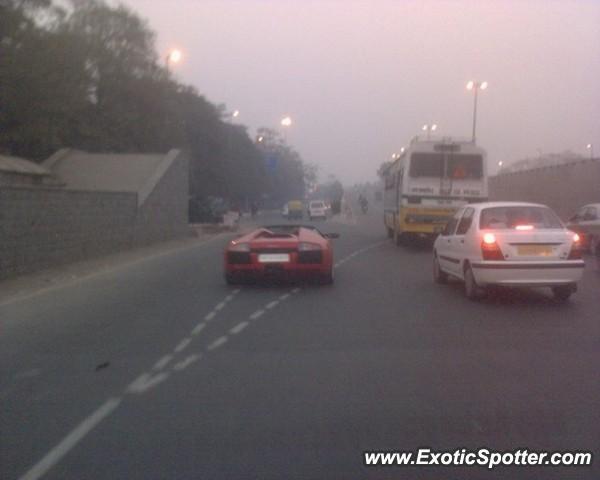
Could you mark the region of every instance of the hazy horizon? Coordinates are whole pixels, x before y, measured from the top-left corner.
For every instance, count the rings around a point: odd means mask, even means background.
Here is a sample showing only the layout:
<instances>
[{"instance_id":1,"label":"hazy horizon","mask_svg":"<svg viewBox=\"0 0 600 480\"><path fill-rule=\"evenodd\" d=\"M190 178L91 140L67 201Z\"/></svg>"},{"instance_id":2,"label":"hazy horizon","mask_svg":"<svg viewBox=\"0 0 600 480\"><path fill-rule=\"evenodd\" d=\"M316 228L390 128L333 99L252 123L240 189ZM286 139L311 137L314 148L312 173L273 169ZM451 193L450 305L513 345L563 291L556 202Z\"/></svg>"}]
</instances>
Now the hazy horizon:
<instances>
[{"instance_id":1,"label":"hazy horizon","mask_svg":"<svg viewBox=\"0 0 600 480\"><path fill-rule=\"evenodd\" d=\"M173 47L184 51L183 62L172 67L178 80L194 86L210 100L240 111L239 122L248 126L252 135L261 126L278 128L280 118L289 114L294 121L287 138L308 163L318 164L323 177L332 173L346 183L374 180L377 167L419 132L424 123L438 123L440 135L471 136L472 94L464 88L469 79L487 80L490 87L479 96L477 142L487 149L492 172L500 159L506 163L529 156L569 150L586 155L585 144L592 142L600 153L600 2L588 1L360 1L188 0L125 0L125 4L145 18L157 35L157 50L162 57Z\"/></svg>"}]
</instances>

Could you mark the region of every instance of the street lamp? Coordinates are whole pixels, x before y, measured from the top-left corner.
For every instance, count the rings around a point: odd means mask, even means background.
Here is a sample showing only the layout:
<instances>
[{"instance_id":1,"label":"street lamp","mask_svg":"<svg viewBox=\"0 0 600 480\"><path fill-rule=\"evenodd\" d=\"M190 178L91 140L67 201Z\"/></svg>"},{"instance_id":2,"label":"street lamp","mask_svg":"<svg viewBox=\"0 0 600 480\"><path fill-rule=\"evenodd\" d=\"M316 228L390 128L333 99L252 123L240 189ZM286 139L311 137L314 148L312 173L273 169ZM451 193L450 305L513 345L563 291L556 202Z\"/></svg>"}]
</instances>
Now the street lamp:
<instances>
[{"instance_id":1,"label":"street lamp","mask_svg":"<svg viewBox=\"0 0 600 480\"><path fill-rule=\"evenodd\" d=\"M593 159L594 157L593 149L593 145L592 143L588 143L586 146L586 150L587 148L590 152L590 159Z\"/></svg>"},{"instance_id":2,"label":"street lamp","mask_svg":"<svg viewBox=\"0 0 600 480\"><path fill-rule=\"evenodd\" d=\"M235 110L232 114L233 119L234 118L237 118L240 114L239 110Z\"/></svg>"},{"instance_id":3,"label":"street lamp","mask_svg":"<svg viewBox=\"0 0 600 480\"><path fill-rule=\"evenodd\" d=\"M284 142L287 143L288 139L288 133L287 133L289 128L292 124L292 120L290 116L285 116L281 121L280 123L283 128L283 130Z\"/></svg>"},{"instance_id":4,"label":"street lamp","mask_svg":"<svg viewBox=\"0 0 600 480\"><path fill-rule=\"evenodd\" d=\"M488 81L479 82L481 81L476 81L470 80L466 86L467 90L474 90L474 101L473 120L472 143L476 143L476 127L477 107L477 103L478 91L487 89L488 85Z\"/></svg>"},{"instance_id":5,"label":"street lamp","mask_svg":"<svg viewBox=\"0 0 600 480\"><path fill-rule=\"evenodd\" d=\"M427 138L429 141L431 132L433 132L437 130L437 124L430 124L432 125L425 124L424 126L423 124L422 130L427 132Z\"/></svg>"},{"instance_id":6,"label":"street lamp","mask_svg":"<svg viewBox=\"0 0 600 480\"><path fill-rule=\"evenodd\" d=\"M167 55L165 59L165 65L168 72L171 63L175 64L179 63L182 59L183 57L183 53L178 49L172 49Z\"/></svg>"}]
</instances>

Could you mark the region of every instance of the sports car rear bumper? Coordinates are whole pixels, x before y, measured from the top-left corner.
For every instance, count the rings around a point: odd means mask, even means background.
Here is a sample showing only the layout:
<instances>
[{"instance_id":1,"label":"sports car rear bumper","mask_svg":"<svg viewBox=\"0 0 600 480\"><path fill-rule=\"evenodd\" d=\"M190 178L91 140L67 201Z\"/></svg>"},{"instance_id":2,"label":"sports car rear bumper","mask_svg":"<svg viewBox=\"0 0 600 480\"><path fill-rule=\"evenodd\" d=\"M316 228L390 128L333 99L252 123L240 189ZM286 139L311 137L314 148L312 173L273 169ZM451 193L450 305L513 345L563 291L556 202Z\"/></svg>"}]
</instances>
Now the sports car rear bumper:
<instances>
[{"instance_id":1,"label":"sports car rear bumper","mask_svg":"<svg viewBox=\"0 0 600 480\"><path fill-rule=\"evenodd\" d=\"M270 280L284 281L305 280L327 274L330 268L322 264L299 264L295 263L269 264L252 263L254 264L230 265L226 265L225 270L226 275L230 278L237 281L247 281Z\"/></svg>"}]
</instances>

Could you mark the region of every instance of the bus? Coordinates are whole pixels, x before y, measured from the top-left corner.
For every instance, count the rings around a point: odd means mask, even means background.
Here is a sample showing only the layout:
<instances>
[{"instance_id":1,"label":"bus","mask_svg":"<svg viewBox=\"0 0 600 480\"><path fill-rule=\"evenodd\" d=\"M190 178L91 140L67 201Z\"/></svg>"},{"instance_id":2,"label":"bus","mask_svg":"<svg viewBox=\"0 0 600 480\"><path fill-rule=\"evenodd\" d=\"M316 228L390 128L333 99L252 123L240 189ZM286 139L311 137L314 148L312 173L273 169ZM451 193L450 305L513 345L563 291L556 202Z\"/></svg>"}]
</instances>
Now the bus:
<instances>
[{"instance_id":1,"label":"bus","mask_svg":"<svg viewBox=\"0 0 600 480\"><path fill-rule=\"evenodd\" d=\"M447 222L463 204L486 201L488 197L486 158L486 151L470 141L445 137L438 139L429 138L423 139L417 136L396 160L388 168L384 174L384 222L388 235L398 246L411 237L434 237L442 231Z\"/></svg>"}]
</instances>

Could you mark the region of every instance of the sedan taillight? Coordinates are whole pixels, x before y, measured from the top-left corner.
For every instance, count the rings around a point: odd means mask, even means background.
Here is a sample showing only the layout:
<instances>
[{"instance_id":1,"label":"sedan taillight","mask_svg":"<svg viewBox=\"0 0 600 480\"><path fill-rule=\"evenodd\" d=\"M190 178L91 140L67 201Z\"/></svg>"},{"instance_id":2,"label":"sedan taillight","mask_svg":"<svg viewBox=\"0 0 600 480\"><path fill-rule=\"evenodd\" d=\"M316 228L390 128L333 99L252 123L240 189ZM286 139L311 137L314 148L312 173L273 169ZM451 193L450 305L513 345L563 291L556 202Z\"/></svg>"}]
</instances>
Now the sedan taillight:
<instances>
[{"instance_id":1,"label":"sedan taillight","mask_svg":"<svg viewBox=\"0 0 600 480\"><path fill-rule=\"evenodd\" d=\"M504 256L499 246L493 233L485 233L482 239L481 248L482 252L482 256L484 260L504 260Z\"/></svg>"},{"instance_id":2,"label":"sedan taillight","mask_svg":"<svg viewBox=\"0 0 600 480\"><path fill-rule=\"evenodd\" d=\"M576 233L573 234L573 239L570 251L568 256L568 260L578 260L583 258L581 245L581 241L580 236Z\"/></svg>"}]
</instances>

